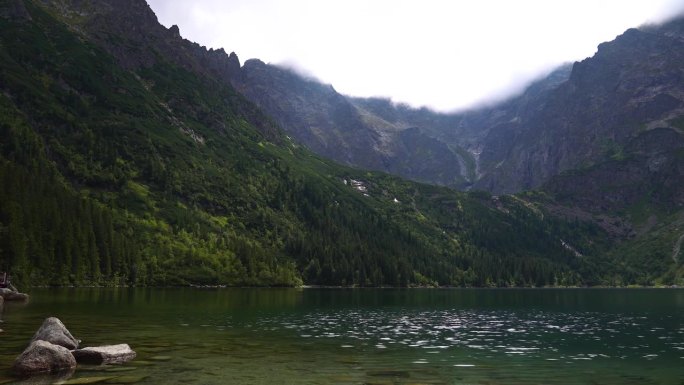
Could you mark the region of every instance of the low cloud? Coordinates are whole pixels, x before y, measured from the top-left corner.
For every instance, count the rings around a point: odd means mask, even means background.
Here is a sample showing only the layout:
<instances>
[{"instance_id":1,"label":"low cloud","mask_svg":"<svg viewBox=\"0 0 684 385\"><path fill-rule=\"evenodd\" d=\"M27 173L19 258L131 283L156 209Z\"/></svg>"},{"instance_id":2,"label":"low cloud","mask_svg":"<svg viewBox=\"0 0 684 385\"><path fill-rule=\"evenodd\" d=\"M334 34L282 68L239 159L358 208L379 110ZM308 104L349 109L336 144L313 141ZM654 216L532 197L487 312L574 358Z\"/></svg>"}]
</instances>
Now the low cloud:
<instances>
[{"instance_id":1,"label":"low cloud","mask_svg":"<svg viewBox=\"0 0 684 385\"><path fill-rule=\"evenodd\" d=\"M234 51L242 58L255 58L289 68L309 79L319 79L345 94L357 96L382 96L414 106L427 106L440 111L451 111L494 102L520 92L528 84L564 62L581 60L593 54L600 43L611 40L628 28L665 20L684 11L682 0L581 0L552 2L540 0L483 0L475 2L450 2L438 0L334 0L324 1L302 0L240 0L234 1L204 0L184 1L150 0L150 4L164 25L178 24L185 37L206 46Z\"/></svg>"}]
</instances>

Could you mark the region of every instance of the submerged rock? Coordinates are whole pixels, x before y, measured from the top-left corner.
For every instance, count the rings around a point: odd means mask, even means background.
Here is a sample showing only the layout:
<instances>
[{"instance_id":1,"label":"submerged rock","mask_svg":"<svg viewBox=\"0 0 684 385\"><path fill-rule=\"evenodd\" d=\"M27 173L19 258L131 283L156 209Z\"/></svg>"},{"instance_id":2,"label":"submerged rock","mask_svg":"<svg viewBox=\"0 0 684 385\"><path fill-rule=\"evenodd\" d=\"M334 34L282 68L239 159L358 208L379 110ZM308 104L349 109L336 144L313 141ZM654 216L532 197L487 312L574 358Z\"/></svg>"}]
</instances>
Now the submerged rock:
<instances>
[{"instance_id":1,"label":"submerged rock","mask_svg":"<svg viewBox=\"0 0 684 385\"><path fill-rule=\"evenodd\" d=\"M116 376L99 376L97 377L84 377L76 378L61 382L58 383L61 385L82 385L100 383L110 380L116 379Z\"/></svg>"},{"instance_id":2,"label":"submerged rock","mask_svg":"<svg viewBox=\"0 0 684 385\"><path fill-rule=\"evenodd\" d=\"M33 385L52 385L61 384L73 377L76 371L75 367L54 373L48 372L33 374L29 377L23 377L19 382L16 377L12 377L12 380L4 381L4 383L0 377L0 384L10 384Z\"/></svg>"},{"instance_id":3,"label":"submerged rock","mask_svg":"<svg viewBox=\"0 0 684 385\"><path fill-rule=\"evenodd\" d=\"M66 348L72 350L77 348L80 341L76 340L59 319L55 317L50 317L45 320L39 329L34 335L31 341L34 342L40 340L46 341Z\"/></svg>"},{"instance_id":4,"label":"submerged rock","mask_svg":"<svg viewBox=\"0 0 684 385\"><path fill-rule=\"evenodd\" d=\"M149 376L120 376L115 378L114 382L117 384L132 384L140 382L146 379Z\"/></svg>"},{"instance_id":5,"label":"submerged rock","mask_svg":"<svg viewBox=\"0 0 684 385\"><path fill-rule=\"evenodd\" d=\"M95 347L88 347L75 350L72 352L78 363L99 364L124 363L136 357L136 352L132 350L128 344L120 344L116 345L112 345Z\"/></svg>"},{"instance_id":6,"label":"submerged rock","mask_svg":"<svg viewBox=\"0 0 684 385\"><path fill-rule=\"evenodd\" d=\"M401 370L373 370L366 373L366 374L371 377L382 377L403 378L409 378L411 374L407 371Z\"/></svg>"},{"instance_id":7,"label":"submerged rock","mask_svg":"<svg viewBox=\"0 0 684 385\"><path fill-rule=\"evenodd\" d=\"M168 361L172 359L172 357L170 356L166 356L161 355L157 356L154 356L149 358L149 360L154 361Z\"/></svg>"},{"instance_id":8,"label":"submerged rock","mask_svg":"<svg viewBox=\"0 0 684 385\"><path fill-rule=\"evenodd\" d=\"M32 342L16 360L13 365L13 369L18 375L23 376L44 372L57 372L75 368L77 364L75 358L67 348L41 340L37 340Z\"/></svg>"}]
</instances>

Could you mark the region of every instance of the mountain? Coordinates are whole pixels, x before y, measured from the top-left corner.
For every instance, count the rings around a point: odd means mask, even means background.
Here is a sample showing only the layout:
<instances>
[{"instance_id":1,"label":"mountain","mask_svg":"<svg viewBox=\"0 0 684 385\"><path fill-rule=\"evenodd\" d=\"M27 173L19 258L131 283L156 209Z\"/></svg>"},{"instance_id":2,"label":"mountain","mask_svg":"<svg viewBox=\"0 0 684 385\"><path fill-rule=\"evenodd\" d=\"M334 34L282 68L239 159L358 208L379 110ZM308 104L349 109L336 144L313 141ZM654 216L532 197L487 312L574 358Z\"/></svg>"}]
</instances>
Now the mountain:
<instances>
[{"instance_id":1,"label":"mountain","mask_svg":"<svg viewBox=\"0 0 684 385\"><path fill-rule=\"evenodd\" d=\"M233 84L279 123L288 134L317 153L346 164L387 172L415 180L465 189L472 188L498 193L513 193L539 187L563 171L581 168L607 160L644 130L665 127L680 131L677 122L683 111L684 90L681 69L683 50L682 32L684 19L680 18L663 25L630 29L611 42L601 44L594 56L572 65L565 65L531 85L520 95L495 105L452 114L446 114L394 104L387 100L346 97L336 92L332 87L301 76L290 70L256 61L247 62L233 78Z\"/></svg>"},{"instance_id":2,"label":"mountain","mask_svg":"<svg viewBox=\"0 0 684 385\"><path fill-rule=\"evenodd\" d=\"M409 121L387 118L376 112L377 108L384 109L383 101L379 101L380 105L374 105L372 100L352 99L336 92L333 87L305 77L289 69L266 64L259 60L254 59L246 61L238 73L232 75L230 79L235 88L271 116L297 142L305 145L314 152L347 165L388 172L414 180L450 186L459 186L465 182L464 162L458 152L442 142L424 134L421 129Z\"/></svg>"},{"instance_id":3,"label":"mountain","mask_svg":"<svg viewBox=\"0 0 684 385\"><path fill-rule=\"evenodd\" d=\"M537 189L540 193L522 194L528 201L570 221L579 218L599 226L617 245L608 252L615 263L629 270L630 281L641 274L643 283L664 276L683 277L681 248L684 220L682 196L684 175L680 166L684 125L684 86L682 68L684 18L678 17L664 24L631 29L610 42L600 44L595 55L580 62L562 66L531 85L521 94L499 103L457 113L447 114L395 104L387 99L350 97L338 94L333 88L280 67L259 62L257 72L247 62L232 81L248 98L262 107L296 140L322 155L344 163L387 172L415 180L467 190L484 190L496 194L518 193ZM321 100L335 100L337 110L344 110L345 114L329 114L330 108ZM312 122L312 114L326 117Z\"/></svg>"},{"instance_id":4,"label":"mountain","mask_svg":"<svg viewBox=\"0 0 684 385\"><path fill-rule=\"evenodd\" d=\"M516 191L533 187L543 190L554 202L541 203L550 211L571 218L590 220L604 229L618 244L609 252L615 264L625 267L630 272L623 275L635 277L648 270L653 275L678 280L684 272L681 249L684 221L684 170L682 166L684 151L684 81L681 64L684 52L684 18L678 18L662 25L630 29L613 41L601 44L593 57L574 64L570 77L547 96L536 112L524 114L512 125L493 128L487 136L493 138L500 136L501 146L493 145L498 142L489 138L480 159L481 165L496 165L475 186L496 191ZM622 277L616 277L613 282L620 285Z\"/></svg>"},{"instance_id":5,"label":"mountain","mask_svg":"<svg viewBox=\"0 0 684 385\"><path fill-rule=\"evenodd\" d=\"M564 219L563 214L552 215L532 198L458 192L447 188L411 182L387 174L350 168L320 157L289 138L276 116L267 115L268 109L249 100L250 89L235 80L258 62L240 67L236 56L220 50L209 50L182 38L177 27L164 28L142 0L11 0L0 3L0 269L10 271L17 283L27 285L183 285L187 284L289 286L304 284L376 286L434 285L491 286L590 285L608 283L617 275L623 282L670 283L651 271L631 277L631 265L614 267L607 252L614 247L605 230L590 221ZM402 130L404 152L420 146L434 152L431 139L422 129ZM328 87L330 98L319 101L338 108L331 116L352 117L362 106L340 101ZM459 148L446 147L466 164Z\"/></svg>"},{"instance_id":6,"label":"mountain","mask_svg":"<svg viewBox=\"0 0 684 385\"><path fill-rule=\"evenodd\" d=\"M511 124L492 127L485 142L479 163L489 172L478 183L479 187L498 192L511 192L537 187L559 172L585 167L611 158L642 132L656 128L670 128L680 132L676 122L683 113L684 85L681 70L681 63L684 50L681 29L684 19L678 19L662 26L629 30L612 42L601 44L595 56L574 64L569 79L560 85L532 110L519 115ZM504 151L498 143L505 143Z\"/></svg>"},{"instance_id":7,"label":"mountain","mask_svg":"<svg viewBox=\"0 0 684 385\"><path fill-rule=\"evenodd\" d=\"M319 154L347 165L386 172L417 181L465 189L474 187L485 188L480 181L490 172L479 162L481 151L496 151L497 135L488 136L489 132L508 124L520 114L538 107L548 92L567 80L572 66L563 66L529 87L522 95L495 106L456 114L438 113L426 108L417 109L380 98L357 98L340 94L331 86L301 75L290 69L252 59L230 75L231 82L240 92L270 115L293 139Z\"/></svg>"}]
</instances>

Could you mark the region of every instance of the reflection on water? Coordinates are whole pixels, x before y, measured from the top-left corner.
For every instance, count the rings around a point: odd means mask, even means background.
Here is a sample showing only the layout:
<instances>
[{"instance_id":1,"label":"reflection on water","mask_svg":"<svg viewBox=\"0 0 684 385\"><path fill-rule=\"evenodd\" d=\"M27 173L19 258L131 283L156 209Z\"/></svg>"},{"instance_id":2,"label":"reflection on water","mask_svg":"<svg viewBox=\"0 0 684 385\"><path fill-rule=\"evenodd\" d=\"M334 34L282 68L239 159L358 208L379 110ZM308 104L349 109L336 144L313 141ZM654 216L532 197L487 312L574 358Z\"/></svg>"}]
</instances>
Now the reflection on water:
<instances>
[{"instance_id":1,"label":"reflection on water","mask_svg":"<svg viewBox=\"0 0 684 385\"><path fill-rule=\"evenodd\" d=\"M34 289L29 305L6 304L0 339L0 380L14 381L7 369L46 316L58 316L85 345L128 343L139 353L135 361L123 366L81 366L67 384L90 379L104 383L197 384L545 384L684 384L684 290L537 290L259 289L194 290L190 289Z\"/></svg>"}]
</instances>

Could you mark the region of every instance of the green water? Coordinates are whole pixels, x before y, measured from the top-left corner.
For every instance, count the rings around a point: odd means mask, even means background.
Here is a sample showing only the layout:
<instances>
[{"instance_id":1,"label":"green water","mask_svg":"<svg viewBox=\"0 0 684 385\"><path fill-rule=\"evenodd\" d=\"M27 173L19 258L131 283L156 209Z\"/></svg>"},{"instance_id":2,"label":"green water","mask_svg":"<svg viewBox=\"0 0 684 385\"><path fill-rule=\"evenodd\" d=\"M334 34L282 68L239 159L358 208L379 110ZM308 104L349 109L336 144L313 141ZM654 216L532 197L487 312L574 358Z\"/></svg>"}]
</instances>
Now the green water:
<instances>
[{"instance_id":1,"label":"green water","mask_svg":"<svg viewBox=\"0 0 684 385\"><path fill-rule=\"evenodd\" d=\"M16 381L8 369L46 316L58 316L84 346L127 343L139 354L135 360L123 366L80 366L66 384L88 378L107 383L174 384L668 384L684 385L684 289L595 289L493 290L471 289L241 289L34 289L29 304L6 303L2 315L0 339L0 383ZM55 383L59 378L43 378L25 383Z\"/></svg>"}]
</instances>

